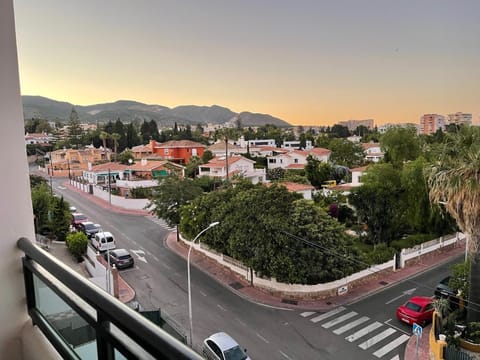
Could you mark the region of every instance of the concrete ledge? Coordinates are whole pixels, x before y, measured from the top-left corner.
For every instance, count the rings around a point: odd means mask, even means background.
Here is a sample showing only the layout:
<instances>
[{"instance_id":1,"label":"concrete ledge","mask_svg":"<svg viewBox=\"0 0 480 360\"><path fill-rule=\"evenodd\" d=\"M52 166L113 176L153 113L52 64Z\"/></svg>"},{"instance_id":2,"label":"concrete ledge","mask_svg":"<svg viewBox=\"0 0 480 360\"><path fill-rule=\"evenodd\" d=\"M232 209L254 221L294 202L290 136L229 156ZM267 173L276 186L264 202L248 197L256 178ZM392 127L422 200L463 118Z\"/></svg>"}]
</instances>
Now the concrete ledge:
<instances>
[{"instance_id":1,"label":"concrete ledge","mask_svg":"<svg viewBox=\"0 0 480 360\"><path fill-rule=\"evenodd\" d=\"M35 327L29 319L25 324L22 329L21 337L22 347L21 345L22 353L22 357L20 358L31 360L61 360L62 358L53 346L44 335L36 325Z\"/></svg>"}]
</instances>

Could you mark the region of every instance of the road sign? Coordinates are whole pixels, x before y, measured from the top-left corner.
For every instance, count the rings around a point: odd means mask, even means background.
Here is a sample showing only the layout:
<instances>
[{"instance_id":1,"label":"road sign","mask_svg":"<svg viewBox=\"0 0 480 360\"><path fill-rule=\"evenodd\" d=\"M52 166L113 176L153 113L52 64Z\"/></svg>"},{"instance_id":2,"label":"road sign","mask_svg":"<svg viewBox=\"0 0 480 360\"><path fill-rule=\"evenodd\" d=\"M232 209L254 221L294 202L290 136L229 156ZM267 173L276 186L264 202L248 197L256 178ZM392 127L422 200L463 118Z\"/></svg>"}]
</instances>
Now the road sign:
<instances>
[{"instance_id":1,"label":"road sign","mask_svg":"<svg viewBox=\"0 0 480 360\"><path fill-rule=\"evenodd\" d=\"M417 336L417 337L421 337L422 335L422 330L423 330L421 326L415 323L413 325L413 334Z\"/></svg>"}]
</instances>

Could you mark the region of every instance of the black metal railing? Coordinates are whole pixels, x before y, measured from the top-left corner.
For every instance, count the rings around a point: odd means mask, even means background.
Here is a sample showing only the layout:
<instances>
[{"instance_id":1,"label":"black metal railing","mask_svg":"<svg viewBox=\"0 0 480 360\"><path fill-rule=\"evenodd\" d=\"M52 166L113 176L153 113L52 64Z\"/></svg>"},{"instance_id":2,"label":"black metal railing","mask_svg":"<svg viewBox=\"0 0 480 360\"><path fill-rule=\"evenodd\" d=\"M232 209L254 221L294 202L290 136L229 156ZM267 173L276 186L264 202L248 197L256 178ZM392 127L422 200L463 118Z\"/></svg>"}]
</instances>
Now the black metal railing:
<instances>
[{"instance_id":1,"label":"black metal railing","mask_svg":"<svg viewBox=\"0 0 480 360\"><path fill-rule=\"evenodd\" d=\"M104 291L25 238L20 238L16 245L24 252L23 265L28 312L34 324L38 326L62 357L66 359L90 359L95 358L103 360L124 359L202 359L202 357L141 315Z\"/></svg>"}]
</instances>

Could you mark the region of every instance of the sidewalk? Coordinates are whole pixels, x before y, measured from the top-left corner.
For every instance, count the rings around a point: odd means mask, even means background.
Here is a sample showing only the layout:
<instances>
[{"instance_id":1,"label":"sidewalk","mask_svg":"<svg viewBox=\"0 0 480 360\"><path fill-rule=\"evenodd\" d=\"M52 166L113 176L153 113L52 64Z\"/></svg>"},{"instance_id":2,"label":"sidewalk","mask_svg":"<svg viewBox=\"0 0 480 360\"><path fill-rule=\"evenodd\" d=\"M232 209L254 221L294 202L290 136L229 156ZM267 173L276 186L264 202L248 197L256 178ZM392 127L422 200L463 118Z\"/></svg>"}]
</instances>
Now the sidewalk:
<instances>
[{"instance_id":1,"label":"sidewalk","mask_svg":"<svg viewBox=\"0 0 480 360\"><path fill-rule=\"evenodd\" d=\"M300 300L296 303L273 296L260 289L253 287L242 277L200 253L193 251L191 255L191 263L199 269L213 278L231 291L248 300L256 303L274 307L302 310L313 310L325 312L341 305L347 305L360 300L365 297L406 280L412 276L428 270L464 253L464 246L458 246L448 251L439 252L436 257L430 257L417 264L384 275L380 278L374 278L351 290L345 295L318 300ZM417 359L416 337L412 336L406 347L404 359L409 360L430 360L429 345L429 326L425 330L422 337L419 341L418 354ZM186 259L189 247L182 242L176 242L176 232L171 232L165 242L168 248Z\"/></svg>"}]
</instances>

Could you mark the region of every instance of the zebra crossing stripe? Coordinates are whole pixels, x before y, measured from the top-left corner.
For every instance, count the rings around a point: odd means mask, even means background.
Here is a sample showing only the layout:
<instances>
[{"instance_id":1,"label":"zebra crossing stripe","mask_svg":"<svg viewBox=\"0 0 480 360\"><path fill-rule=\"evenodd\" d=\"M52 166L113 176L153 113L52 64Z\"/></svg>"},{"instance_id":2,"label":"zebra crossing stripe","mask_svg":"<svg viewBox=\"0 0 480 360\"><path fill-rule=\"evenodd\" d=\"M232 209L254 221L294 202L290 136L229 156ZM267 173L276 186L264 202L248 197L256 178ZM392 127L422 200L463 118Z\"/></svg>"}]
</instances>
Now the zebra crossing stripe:
<instances>
[{"instance_id":1,"label":"zebra crossing stripe","mask_svg":"<svg viewBox=\"0 0 480 360\"><path fill-rule=\"evenodd\" d=\"M361 324L369 320L370 318L366 316L364 316L362 317L357 319L333 331L335 334L339 335Z\"/></svg>"},{"instance_id":2,"label":"zebra crossing stripe","mask_svg":"<svg viewBox=\"0 0 480 360\"><path fill-rule=\"evenodd\" d=\"M332 320L322 325L322 327L327 329L336 325L357 315L359 315L355 312L353 311L339 317Z\"/></svg>"},{"instance_id":3,"label":"zebra crossing stripe","mask_svg":"<svg viewBox=\"0 0 480 360\"><path fill-rule=\"evenodd\" d=\"M392 334L396 332L396 330L392 328L389 328L364 342L359 345L359 347L365 350L372 346L381 341Z\"/></svg>"},{"instance_id":4,"label":"zebra crossing stripe","mask_svg":"<svg viewBox=\"0 0 480 360\"><path fill-rule=\"evenodd\" d=\"M407 341L410 337L404 334L402 334L402 335L372 354L378 358L380 358L398 346Z\"/></svg>"},{"instance_id":5,"label":"zebra crossing stripe","mask_svg":"<svg viewBox=\"0 0 480 360\"><path fill-rule=\"evenodd\" d=\"M372 331L382 326L382 323L378 322L374 322L366 327L359 330L353 334L345 338L348 342L353 342L362 337L368 334Z\"/></svg>"},{"instance_id":6,"label":"zebra crossing stripe","mask_svg":"<svg viewBox=\"0 0 480 360\"><path fill-rule=\"evenodd\" d=\"M341 306L329 312L323 314L309 320L315 323L316 323L323 320L333 316L345 310L346 308Z\"/></svg>"},{"instance_id":7,"label":"zebra crossing stripe","mask_svg":"<svg viewBox=\"0 0 480 360\"><path fill-rule=\"evenodd\" d=\"M392 359L389 360L400 360L400 359L399 355L394 356Z\"/></svg>"},{"instance_id":8,"label":"zebra crossing stripe","mask_svg":"<svg viewBox=\"0 0 480 360\"><path fill-rule=\"evenodd\" d=\"M308 317L316 313L317 312L304 312L300 314L302 317Z\"/></svg>"}]
</instances>

